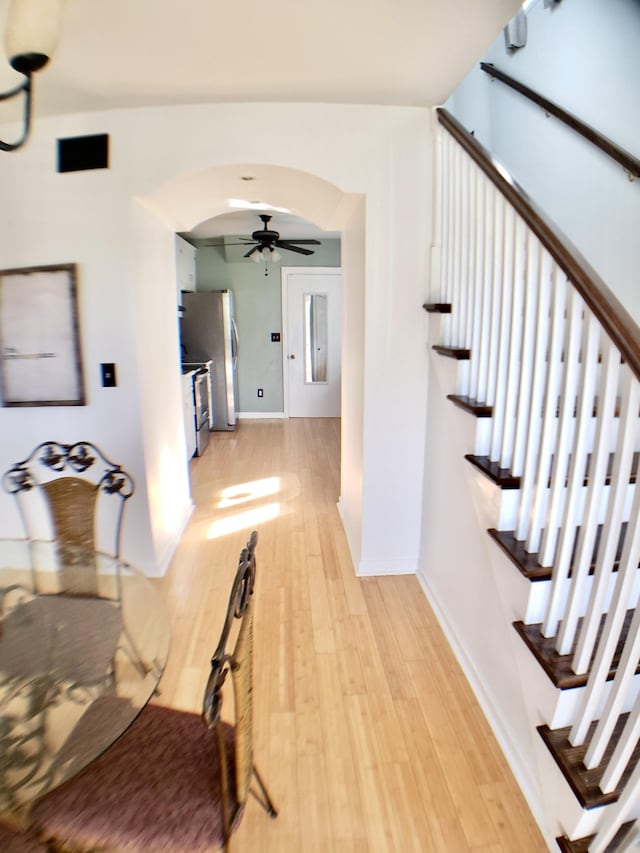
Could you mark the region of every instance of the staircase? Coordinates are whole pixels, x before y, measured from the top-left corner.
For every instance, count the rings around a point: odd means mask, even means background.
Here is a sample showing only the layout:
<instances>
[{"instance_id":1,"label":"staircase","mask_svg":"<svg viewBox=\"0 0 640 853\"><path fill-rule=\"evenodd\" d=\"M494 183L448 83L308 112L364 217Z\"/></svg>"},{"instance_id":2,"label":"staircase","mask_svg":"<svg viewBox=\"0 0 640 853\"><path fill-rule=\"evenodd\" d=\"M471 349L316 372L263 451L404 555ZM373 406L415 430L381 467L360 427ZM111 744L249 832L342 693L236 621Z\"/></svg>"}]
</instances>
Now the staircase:
<instances>
[{"instance_id":1,"label":"staircase","mask_svg":"<svg viewBox=\"0 0 640 853\"><path fill-rule=\"evenodd\" d=\"M597 275L487 153L448 113L439 109L436 230L428 311L430 353L425 499L420 580L478 696L551 848L592 853L627 849L638 838L636 820L640 815L640 708L638 666L640 658L640 489L636 484L640 450L640 337L638 327Z\"/></svg>"}]
</instances>

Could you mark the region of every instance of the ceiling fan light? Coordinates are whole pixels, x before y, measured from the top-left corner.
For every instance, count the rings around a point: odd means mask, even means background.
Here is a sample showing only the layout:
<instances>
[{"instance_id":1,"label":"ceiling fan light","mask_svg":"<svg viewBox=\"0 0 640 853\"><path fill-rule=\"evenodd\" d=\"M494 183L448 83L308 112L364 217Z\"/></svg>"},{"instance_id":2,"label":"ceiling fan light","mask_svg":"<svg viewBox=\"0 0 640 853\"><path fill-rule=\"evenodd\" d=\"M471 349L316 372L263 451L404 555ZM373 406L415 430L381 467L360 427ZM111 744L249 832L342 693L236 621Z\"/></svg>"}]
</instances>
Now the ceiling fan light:
<instances>
[{"instance_id":1,"label":"ceiling fan light","mask_svg":"<svg viewBox=\"0 0 640 853\"><path fill-rule=\"evenodd\" d=\"M279 261L282 257L278 250L276 248L272 248L271 251L270 256L270 260L275 263Z\"/></svg>"},{"instance_id":2,"label":"ceiling fan light","mask_svg":"<svg viewBox=\"0 0 640 853\"><path fill-rule=\"evenodd\" d=\"M262 259L262 255L261 251L255 250L250 256L250 260L251 260L256 263L259 263Z\"/></svg>"},{"instance_id":3,"label":"ceiling fan light","mask_svg":"<svg viewBox=\"0 0 640 853\"><path fill-rule=\"evenodd\" d=\"M43 67L52 55L58 42L62 10L62 0L11 0L5 37L5 45L6 53L13 68L23 73L31 73Z\"/></svg>"}]
</instances>

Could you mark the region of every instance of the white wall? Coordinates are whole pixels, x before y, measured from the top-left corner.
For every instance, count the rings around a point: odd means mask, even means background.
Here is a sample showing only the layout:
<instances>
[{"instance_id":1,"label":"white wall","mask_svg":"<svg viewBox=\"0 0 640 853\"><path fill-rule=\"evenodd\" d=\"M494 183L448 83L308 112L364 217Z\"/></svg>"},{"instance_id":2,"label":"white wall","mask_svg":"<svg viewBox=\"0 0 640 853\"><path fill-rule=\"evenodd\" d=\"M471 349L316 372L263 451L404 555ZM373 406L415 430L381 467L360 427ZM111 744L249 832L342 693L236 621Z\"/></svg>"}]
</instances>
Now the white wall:
<instances>
[{"instance_id":1,"label":"white wall","mask_svg":"<svg viewBox=\"0 0 640 853\"><path fill-rule=\"evenodd\" d=\"M131 283L135 301L135 338L138 368L138 383L141 411L146 414L141 424L154 564L160 572L164 572L191 513L188 473L184 461L187 455L182 416L182 396L180 384L175 381L177 370L176 354L178 350L178 317L175 299L175 243L167 238L167 229L140 204L132 202L132 231L136 237L135 250L131 252L132 272Z\"/></svg>"},{"instance_id":2,"label":"white wall","mask_svg":"<svg viewBox=\"0 0 640 853\"><path fill-rule=\"evenodd\" d=\"M102 447L107 456L127 469L136 481L137 494L128 504L123 540L123 554L150 570L155 566L149 510L145 497L145 466L136 346L134 295L129 257L130 203L120 186L120 176L116 170L55 175L53 134L47 131L23 151L0 158L0 182L4 204L0 205L0 250L3 268L76 262L78 266L78 304L87 405L82 407L0 408L0 471L27 455L41 441L50 439L65 442L90 439ZM2 493L0 497L0 536L21 535L13 500ZM118 381L117 388L101 388L99 363L115 361Z\"/></svg>"},{"instance_id":3,"label":"white wall","mask_svg":"<svg viewBox=\"0 0 640 853\"><path fill-rule=\"evenodd\" d=\"M173 235L225 210L225 197L254 198L260 183L243 190L240 176L249 163L258 171L266 164L264 183L269 203L281 205L327 229L343 228L353 212L353 196L366 196L366 235L364 263L343 258L346 265L365 270L364 345L362 415L354 401L351 417L364 423L362 463L350 476L361 476L365 491L361 506L343 506L355 533L348 534L356 557L358 539L367 570L415 570L418 561L425 418L425 359L421 339L421 315L430 231L429 177L431 150L427 109L339 105L227 104L128 110L36 120L34 134L25 150L0 157L0 181L3 188L0 239L4 268L73 260L80 264L81 300L80 313L85 371L90 378L87 407L70 410L43 410L0 409L0 467L6 466L42 437L94 439L133 472L139 486L125 534L125 556L157 571L191 506L179 470L184 453L179 424L181 417L172 255ZM57 176L54 165L55 137L99 132L111 134L111 169ZM98 387L98 362L116 361L120 384L116 390ZM342 488L343 501L357 500L359 489ZM0 518L9 499L0 495ZM353 388L353 400L358 402L362 389Z\"/></svg>"},{"instance_id":4,"label":"white wall","mask_svg":"<svg viewBox=\"0 0 640 853\"><path fill-rule=\"evenodd\" d=\"M354 565L360 567L362 548L362 488L363 466L364 402L365 284L365 238L366 228L364 199L360 199L348 220L342 234L342 275L343 289L342 322L342 355L341 490L339 508L348 537Z\"/></svg>"},{"instance_id":5,"label":"white wall","mask_svg":"<svg viewBox=\"0 0 640 853\"><path fill-rule=\"evenodd\" d=\"M521 185L552 218L600 274L636 320L640 320L640 289L636 286L640 264L640 241L637 236L640 219L640 179L630 183L622 168L554 118L547 118L542 110L476 67L445 105L503 163ZM633 0L564 0L549 11L540 1L529 10L527 47L508 55L501 35L482 58L549 98L636 156L640 157L640 114L638 92L640 73L640 4Z\"/></svg>"}]
</instances>

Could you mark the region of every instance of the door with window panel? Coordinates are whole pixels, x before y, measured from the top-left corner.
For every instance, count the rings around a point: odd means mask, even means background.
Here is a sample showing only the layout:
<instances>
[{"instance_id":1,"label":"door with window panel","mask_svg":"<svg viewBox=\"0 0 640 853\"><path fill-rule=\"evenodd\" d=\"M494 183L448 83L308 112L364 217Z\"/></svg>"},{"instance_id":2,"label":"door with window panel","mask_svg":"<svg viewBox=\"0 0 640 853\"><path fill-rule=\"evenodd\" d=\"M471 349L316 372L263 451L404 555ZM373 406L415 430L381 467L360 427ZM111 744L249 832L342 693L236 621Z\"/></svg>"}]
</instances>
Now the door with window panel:
<instances>
[{"instance_id":1,"label":"door with window panel","mask_svg":"<svg viewBox=\"0 0 640 853\"><path fill-rule=\"evenodd\" d=\"M337 268L283 268L283 303L285 338L283 351L284 359L285 413L290 417L340 417L341 406L341 270Z\"/></svg>"}]
</instances>

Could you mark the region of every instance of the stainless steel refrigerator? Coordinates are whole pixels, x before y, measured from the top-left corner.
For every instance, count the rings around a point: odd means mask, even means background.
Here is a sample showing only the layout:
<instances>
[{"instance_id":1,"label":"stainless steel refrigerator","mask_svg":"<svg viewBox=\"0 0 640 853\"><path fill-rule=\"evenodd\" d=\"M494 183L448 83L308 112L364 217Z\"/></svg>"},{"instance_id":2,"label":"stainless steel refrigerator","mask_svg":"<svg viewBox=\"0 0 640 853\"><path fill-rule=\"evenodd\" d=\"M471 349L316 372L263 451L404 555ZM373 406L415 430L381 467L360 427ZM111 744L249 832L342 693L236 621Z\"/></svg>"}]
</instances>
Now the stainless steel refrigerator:
<instances>
[{"instance_id":1,"label":"stainless steel refrigerator","mask_svg":"<svg viewBox=\"0 0 640 853\"><path fill-rule=\"evenodd\" d=\"M182 353L184 362L211 362L212 405L213 411L212 430L234 430L236 425L236 395L237 381L236 377L238 342L233 313L233 293L228 290L204 292L182 292L183 313L180 320Z\"/></svg>"}]
</instances>

